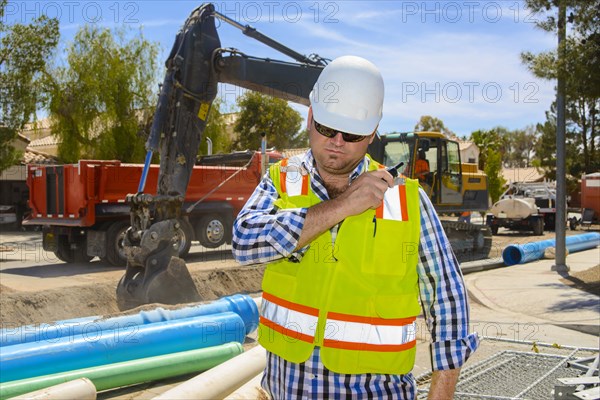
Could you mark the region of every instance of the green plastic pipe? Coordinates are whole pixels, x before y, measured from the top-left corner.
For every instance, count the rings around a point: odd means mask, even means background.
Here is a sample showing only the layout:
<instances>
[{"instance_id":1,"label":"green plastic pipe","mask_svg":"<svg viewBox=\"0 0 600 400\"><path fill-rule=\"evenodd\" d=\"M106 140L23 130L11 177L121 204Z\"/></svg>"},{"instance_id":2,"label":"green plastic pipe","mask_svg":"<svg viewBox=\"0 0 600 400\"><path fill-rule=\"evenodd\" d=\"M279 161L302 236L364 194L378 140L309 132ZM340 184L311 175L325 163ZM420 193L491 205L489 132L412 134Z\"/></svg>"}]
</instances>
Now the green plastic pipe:
<instances>
[{"instance_id":1,"label":"green plastic pipe","mask_svg":"<svg viewBox=\"0 0 600 400\"><path fill-rule=\"evenodd\" d=\"M243 354L235 357L172 388L158 396L153 398L153 400L175 400L222 399L243 385L262 371L263 371L266 365L266 351L262 346L258 345Z\"/></svg>"},{"instance_id":2,"label":"green plastic pipe","mask_svg":"<svg viewBox=\"0 0 600 400\"><path fill-rule=\"evenodd\" d=\"M236 342L230 342L222 345L152 357L88 368L25 379L0 384L0 399L5 399L83 377L90 379L99 391L146 382L207 370L244 352L242 345Z\"/></svg>"}]
</instances>

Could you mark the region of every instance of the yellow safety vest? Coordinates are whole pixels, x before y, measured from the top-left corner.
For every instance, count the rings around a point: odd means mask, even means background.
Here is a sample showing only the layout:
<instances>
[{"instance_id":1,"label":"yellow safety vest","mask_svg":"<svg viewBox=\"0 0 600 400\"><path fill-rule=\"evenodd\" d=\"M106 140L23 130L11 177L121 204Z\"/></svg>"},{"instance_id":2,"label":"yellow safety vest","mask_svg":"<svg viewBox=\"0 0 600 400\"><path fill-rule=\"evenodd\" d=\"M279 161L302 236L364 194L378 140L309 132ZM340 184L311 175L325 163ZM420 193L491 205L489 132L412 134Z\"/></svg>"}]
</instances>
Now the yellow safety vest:
<instances>
[{"instance_id":1,"label":"yellow safety vest","mask_svg":"<svg viewBox=\"0 0 600 400\"><path fill-rule=\"evenodd\" d=\"M417 264L420 232L420 213L417 180L405 179L403 183L387 190L384 200L379 208L346 218L341 225L334 244L329 229L314 240L300 262L294 262L284 259L268 264L264 276L259 335L259 343L269 351L291 362L300 363L307 360L316 346L320 346L322 362L331 371L349 374L374 373L406 374L413 368L416 349L416 317L419 313ZM270 175L280 196L275 205L282 209L309 207L321 202L310 188L309 175L300 168L300 157L295 157L270 166ZM369 170L377 170L381 165L371 160Z\"/></svg>"}]
</instances>

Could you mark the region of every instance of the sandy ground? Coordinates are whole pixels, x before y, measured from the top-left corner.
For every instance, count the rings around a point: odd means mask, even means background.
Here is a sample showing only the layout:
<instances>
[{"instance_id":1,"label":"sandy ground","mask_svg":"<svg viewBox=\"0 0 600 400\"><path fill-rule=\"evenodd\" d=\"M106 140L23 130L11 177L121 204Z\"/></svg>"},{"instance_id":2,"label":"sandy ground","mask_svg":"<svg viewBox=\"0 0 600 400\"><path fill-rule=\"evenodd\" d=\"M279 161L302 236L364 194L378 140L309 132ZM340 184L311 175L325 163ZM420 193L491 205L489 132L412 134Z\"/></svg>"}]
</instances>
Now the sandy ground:
<instances>
[{"instance_id":1,"label":"sandy ground","mask_svg":"<svg viewBox=\"0 0 600 400\"><path fill-rule=\"evenodd\" d=\"M2 325L16 326L93 315L111 314L117 312L115 288L124 270L107 265L97 260L84 264L64 264L52 254L41 249L41 232L2 232L0 239L0 321ZM195 244L186 261L202 299L209 300L236 293L256 293L260 291L263 266L240 267L232 258L229 245L212 251ZM502 230L494 238L491 257L500 257L503 249L509 244L521 244L555 237L553 232L548 232L541 236L531 236L525 233ZM594 290L598 284L598 268L583 276L572 277L571 284L580 286L585 290ZM581 233L580 231L568 232L566 234Z\"/></svg>"},{"instance_id":2,"label":"sandy ground","mask_svg":"<svg viewBox=\"0 0 600 400\"><path fill-rule=\"evenodd\" d=\"M573 286L579 289L596 295L600 294L600 265L596 265L596 266L581 272L574 273L565 278L560 281L568 285Z\"/></svg>"}]
</instances>

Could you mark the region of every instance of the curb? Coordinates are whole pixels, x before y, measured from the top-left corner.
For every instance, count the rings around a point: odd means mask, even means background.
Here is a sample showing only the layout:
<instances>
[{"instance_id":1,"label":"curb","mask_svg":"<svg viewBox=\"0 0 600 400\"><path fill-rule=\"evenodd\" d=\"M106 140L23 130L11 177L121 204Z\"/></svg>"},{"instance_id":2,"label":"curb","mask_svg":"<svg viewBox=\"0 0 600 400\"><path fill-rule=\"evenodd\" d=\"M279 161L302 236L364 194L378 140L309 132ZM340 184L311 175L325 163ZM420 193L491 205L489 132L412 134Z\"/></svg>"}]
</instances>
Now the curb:
<instances>
[{"instance_id":1,"label":"curb","mask_svg":"<svg viewBox=\"0 0 600 400\"><path fill-rule=\"evenodd\" d=\"M495 258L491 259L487 259L467 262L461 264L460 268L463 274L466 274L504 267L506 266L502 258Z\"/></svg>"}]
</instances>

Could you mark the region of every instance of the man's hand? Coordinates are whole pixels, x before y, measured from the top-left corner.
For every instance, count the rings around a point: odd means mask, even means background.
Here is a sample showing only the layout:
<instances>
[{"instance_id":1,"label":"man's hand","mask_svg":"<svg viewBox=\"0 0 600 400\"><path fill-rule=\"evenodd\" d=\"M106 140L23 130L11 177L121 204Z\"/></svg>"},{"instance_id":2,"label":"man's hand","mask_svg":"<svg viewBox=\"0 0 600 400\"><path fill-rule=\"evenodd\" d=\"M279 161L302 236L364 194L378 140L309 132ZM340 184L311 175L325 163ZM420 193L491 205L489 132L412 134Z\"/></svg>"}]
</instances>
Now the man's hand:
<instances>
[{"instance_id":1,"label":"man's hand","mask_svg":"<svg viewBox=\"0 0 600 400\"><path fill-rule=\"evenodd\" d=\"M460 368L455 369L433 371L431 384L429 389L428 398L430 400L449 400L453 398L455 388L460 372Z\"/></svg>"},{"instance_id":2,"label":"man's hand","mask_svg":"<svg viewBox=\"0 0 600 400\"><path fill-rule=\"evenodd\" d=\"M382 169L380 170L368 172L361 175L341 194L337 198L323 202L309 208L305 222L296 249L302 248L324 232L340 222L349 216L356 215L361 213L369 209L376 209L381 203L385 193L388 188L393 186L394 179L389 172Z\"/></svg>"},{"instance_id":3,"label":"man's hand","mask_svg":"<svg viewBox=\"0 0 600 400\"><path fill-rule=\"evenodd\" d=\"M336 199L345 212L346 217L359 214L369 209L375 209L380 206L385 194L386 190L394 185L394 180L391 174L382 168L381 170L374 171L362 174Z\"/></svg>"}]
</instances>

